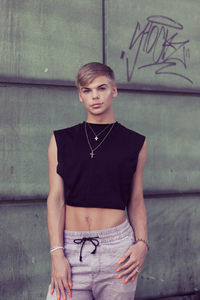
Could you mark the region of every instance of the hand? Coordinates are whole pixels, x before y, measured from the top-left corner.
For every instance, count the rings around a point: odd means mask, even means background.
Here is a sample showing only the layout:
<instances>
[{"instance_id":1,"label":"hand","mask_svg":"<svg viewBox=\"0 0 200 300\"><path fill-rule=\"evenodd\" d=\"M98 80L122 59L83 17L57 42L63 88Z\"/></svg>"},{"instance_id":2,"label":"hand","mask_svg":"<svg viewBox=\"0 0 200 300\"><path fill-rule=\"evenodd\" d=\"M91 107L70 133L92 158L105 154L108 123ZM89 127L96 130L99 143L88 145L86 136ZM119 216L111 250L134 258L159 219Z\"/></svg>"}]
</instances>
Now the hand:
<instances>
[{"instance_id":1,"label":"hand","mask_svg":"<svg viewBox=\"0 0 200 300\"><path fill-rule=\"evenodd\" d=\"M130 247L126 253L119 259L118 263L119 265L125 261L126 260L127 260L126 263L125 263L118 268L115 272L122 272L115 278L119 279L124 276L128 274L128 275L125 279L124 284L128 282L129 280L132 281L133 281L140 271L144 262L147 251L147 248L145 244L138 242Z\"/></svg>"},{"instance_id":2,"label":"hand","mask_svg":"<svg viewBox=\"0 0 200 300\"><path fill-rule=\"evenodd\" d=\"M71 299L71 297L70 289L72 289L71 272L71 269L68 261L64 255L63 251L58 250L51 254L52 262L51 283L51 294L53 294L55 287L57 298L59 300L60 300L60 296L62 295L62 300L66 300L66 296L65 292L66 290L68 295Z\"/></svg>"}]
</instances>

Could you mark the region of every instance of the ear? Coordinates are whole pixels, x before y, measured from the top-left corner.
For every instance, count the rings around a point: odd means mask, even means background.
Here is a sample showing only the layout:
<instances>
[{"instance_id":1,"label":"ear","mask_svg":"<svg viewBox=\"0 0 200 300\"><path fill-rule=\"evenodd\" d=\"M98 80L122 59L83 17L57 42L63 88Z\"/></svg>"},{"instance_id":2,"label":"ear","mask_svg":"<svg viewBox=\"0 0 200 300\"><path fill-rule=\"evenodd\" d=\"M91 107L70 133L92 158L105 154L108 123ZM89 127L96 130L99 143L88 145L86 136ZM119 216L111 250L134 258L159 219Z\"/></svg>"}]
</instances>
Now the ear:
<instances>
[{"instance_id":1,"label":"ear","mask_svg":"<svg viewBox=\"0 0 200 300\"><path fill-rule=\"evenodd\" d=\"M78 95L79 93L79 98L80 102L83 102L80 91L79 91Z\"/></svg>"},{"instance_id":2,"label":"ear","mask_svg":"<svg viewBox=\"0 0 200 300\"><path fill-rule=\"evenodd\" d=\"M117 97L118 93L117 87L115 83L113 86L112 95L113 98Z\"/></svg>"}]
</instances>

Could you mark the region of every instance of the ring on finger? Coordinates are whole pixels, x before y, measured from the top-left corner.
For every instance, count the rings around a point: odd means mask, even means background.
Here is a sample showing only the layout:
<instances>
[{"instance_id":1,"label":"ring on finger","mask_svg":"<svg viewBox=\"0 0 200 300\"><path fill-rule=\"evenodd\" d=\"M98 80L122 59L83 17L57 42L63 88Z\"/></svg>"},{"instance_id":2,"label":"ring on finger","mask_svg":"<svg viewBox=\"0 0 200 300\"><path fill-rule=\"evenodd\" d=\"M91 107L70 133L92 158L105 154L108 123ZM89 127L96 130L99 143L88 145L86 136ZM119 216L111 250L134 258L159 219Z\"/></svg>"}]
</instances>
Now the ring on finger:
<instances>
[{"instance_id":1,"label":"ring on finger","mask_svg":"<svg viewBox=\"0 0 200 300\"><path fill-rule=\"evenodd\" d=\"M139 273L139 269L137 268L136 267L136 272Z\"/></svg>"}]
</instances>

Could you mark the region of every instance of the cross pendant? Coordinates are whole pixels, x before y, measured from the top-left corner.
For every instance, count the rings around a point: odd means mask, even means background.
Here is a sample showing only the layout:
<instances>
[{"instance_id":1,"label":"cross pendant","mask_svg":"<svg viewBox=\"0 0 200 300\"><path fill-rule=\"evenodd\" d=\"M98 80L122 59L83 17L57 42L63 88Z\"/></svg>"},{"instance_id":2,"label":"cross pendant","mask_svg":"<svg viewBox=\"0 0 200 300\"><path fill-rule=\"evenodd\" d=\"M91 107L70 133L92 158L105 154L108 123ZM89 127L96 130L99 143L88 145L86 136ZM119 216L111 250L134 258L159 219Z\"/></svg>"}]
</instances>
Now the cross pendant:
<instances>
[{"instance_id":1,"label":"cross pendant","mask_svg":"<svg viewBox=\"0 0 200 300\"><path fill-rule=\"evenodd\" d=\"M96 135L94 139L97 141L98 139L98 137Z\"/></svg>"},{"instance_id":2,"label":"cross pendant","mask_svg":"<svg viewBox=\"0 0 200 300\"><path fill-rule=\"evenodd\" d=\"M93 158L95 154L94 154L93 150L90 154L91 158Z\"/></svg>"}]
</instances>

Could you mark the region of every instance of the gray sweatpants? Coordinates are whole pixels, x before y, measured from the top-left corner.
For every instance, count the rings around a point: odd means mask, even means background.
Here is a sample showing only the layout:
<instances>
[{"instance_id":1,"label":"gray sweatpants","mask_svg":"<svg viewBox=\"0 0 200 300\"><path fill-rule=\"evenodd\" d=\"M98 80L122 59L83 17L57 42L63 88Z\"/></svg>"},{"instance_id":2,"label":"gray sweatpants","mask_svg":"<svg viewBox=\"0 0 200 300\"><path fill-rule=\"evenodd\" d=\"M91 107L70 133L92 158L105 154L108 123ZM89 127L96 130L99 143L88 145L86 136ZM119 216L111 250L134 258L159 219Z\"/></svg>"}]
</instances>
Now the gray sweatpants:
<instances>
[{"instance_id":1,"label":"gray sweatpants","mask_svg":"<svg viewBox=\"0 0 200 300\"><path fill-rule=\"evenodd\" d=\"M123 284L126 277L124 276L120 279L115 279L120 273L113 272L120 267L117 263L119 259L128 249L134 243L134 231L127 220L118 226L107 229L95 231L64 231L64 248L65 254L71 266L72 274L72 281L73 287L71 291L72 299L79 300L107 300L133 300L134 298L137 282L137 276L134 281ZM46 300L57 300L55 290L52 296L50 293L50 286ZM69 298L66 293L66 299L70 299Z\"/></svg>"}]
</instances>

